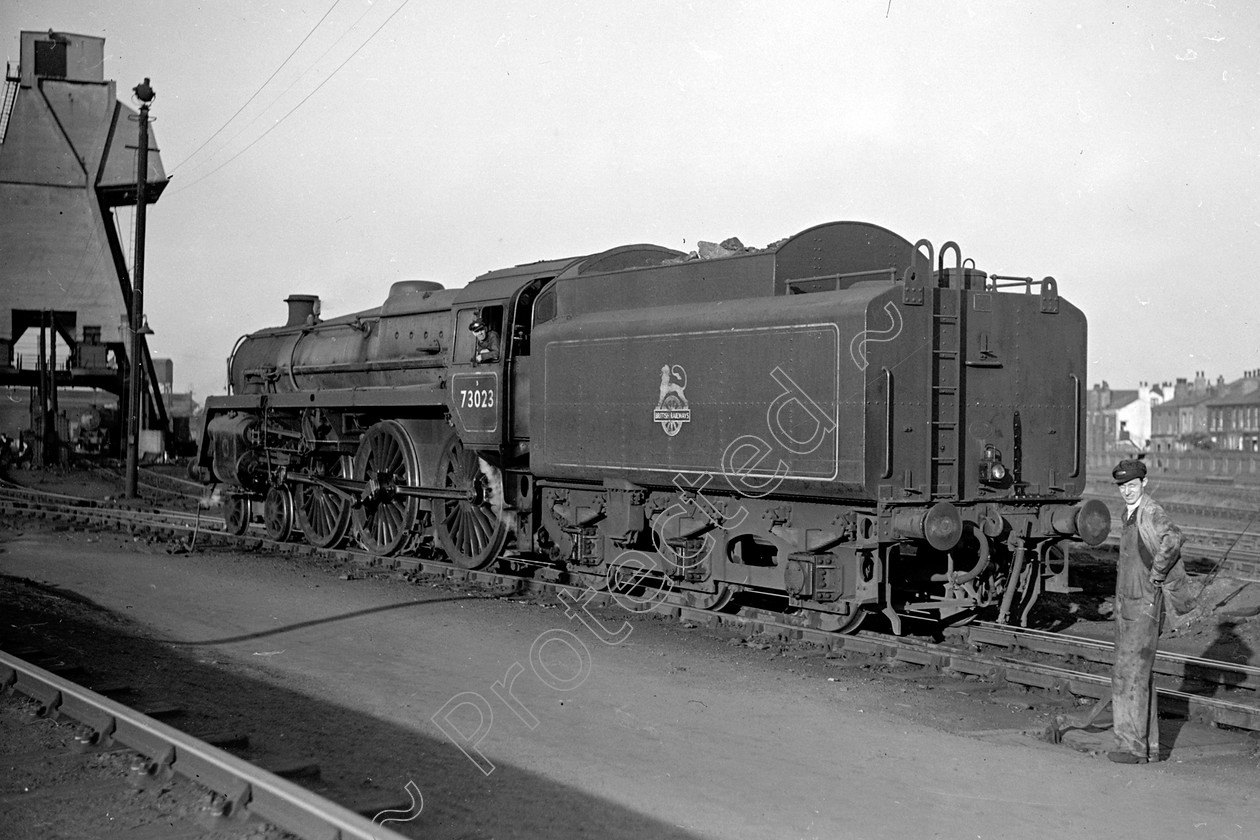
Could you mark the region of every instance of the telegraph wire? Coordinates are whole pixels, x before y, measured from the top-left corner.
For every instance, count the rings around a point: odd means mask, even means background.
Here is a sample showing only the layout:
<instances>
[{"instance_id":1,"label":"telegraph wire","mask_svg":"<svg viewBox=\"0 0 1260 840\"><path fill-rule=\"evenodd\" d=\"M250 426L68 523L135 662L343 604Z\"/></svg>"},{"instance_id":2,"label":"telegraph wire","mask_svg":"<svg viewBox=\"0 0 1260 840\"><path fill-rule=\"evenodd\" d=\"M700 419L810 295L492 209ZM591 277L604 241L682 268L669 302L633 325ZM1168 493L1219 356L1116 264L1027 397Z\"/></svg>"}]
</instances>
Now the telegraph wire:
<instances>
[{"instance_id":1,"label":"telegraph wire","mask_svg":"<svg viewBox=\"0 0 1260 840\"><path fill-rule=\"evenodd\" d=\"M410 0L403 0L397 8L373 31L371 35L309 93L269 127L258 137L218 166L198 179L194 180L175 190L172 194L178 194L205 180L235 160L263 139L281 124L325 85L377 35L407 4Z\"/></svg>"},{"instance_id":2,"label":"telegraph wire","mask_svg":"<svg viewBox=\"0 0 1260 840\"><path fill-rule=\"evenodd\" d=\"M257 114L247 123L238 129L234 133L215 154L222 151L235 140L243 135L274 106L309 74L316 70L318 63L327 57L362 21L373 9L372 4L366 4L361 14L315 59L293 79ZM204 163L203 169L213 165L213 154L210 160Z\"/></svg>"},{"instance_id":3,"label":"telegraph wire","mask_svg":"<svg viewBox=\"0 0 1260 840\"><path fill-rule=\"evenodd\" d=\"M332 4L296 47L289 54L284 60L236 112L205 141L195 150L170 170L167 174L173 174L175 170L182 166L194 157L220 134L247 108L286 65L324 22L340 2L340 0L333 0Z\"/></svg>"}]
</instances>

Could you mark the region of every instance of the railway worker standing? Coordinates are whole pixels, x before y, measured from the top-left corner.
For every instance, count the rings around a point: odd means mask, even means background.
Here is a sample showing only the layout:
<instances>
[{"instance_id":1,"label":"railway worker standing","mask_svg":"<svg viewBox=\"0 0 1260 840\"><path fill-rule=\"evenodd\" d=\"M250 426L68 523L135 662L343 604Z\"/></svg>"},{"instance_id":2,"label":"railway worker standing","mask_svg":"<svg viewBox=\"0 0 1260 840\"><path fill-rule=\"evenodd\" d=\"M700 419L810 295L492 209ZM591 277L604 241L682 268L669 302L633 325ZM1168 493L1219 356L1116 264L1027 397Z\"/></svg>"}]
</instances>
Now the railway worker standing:
<instances>
[{"instance_id":1,"label":"railway worker standing","mask_svg":"<svg viewBox=\"0 0 1260 840\"><path fill-rule=\"evenodd\" d=\"M29 444L21 432L12 444L13 454L12 462L20 469L28 469L31 461L32 455Z\"/></svg>"},{"instance_id":2,"label":"railway worker standing","mask_svg":"<svg viewBox=\"0 0 1260 840\"><path fill-rule=\"evenodd\" d=\"M489 328L487 324L478 318L469 325L469 329L473 332L476 339L472 361L476 364L498 361L500 352L500 342L498 334Z\"/></svg>"},{"instance_id":3,"label":"railway worker standing","mask_svg":"<svg viewBox=\"0 0 1260 840\"><path fill-rule=\"evenodd\" d=\"M1114 468L1113 477L1126 506L1123 523L1117 573L1115 612L1115 655L1112 679L1112 701L1116 749L1107 754L1112 762L1137 765L1160 760L1157 704L1152 675L1166 596L1180 613L1192 606L1191 586L1179 557L1184 536L1162 507L1144 492L1147 484L1145 463L1137 459L1125 459Z\"/></svg>"}]
</instances>

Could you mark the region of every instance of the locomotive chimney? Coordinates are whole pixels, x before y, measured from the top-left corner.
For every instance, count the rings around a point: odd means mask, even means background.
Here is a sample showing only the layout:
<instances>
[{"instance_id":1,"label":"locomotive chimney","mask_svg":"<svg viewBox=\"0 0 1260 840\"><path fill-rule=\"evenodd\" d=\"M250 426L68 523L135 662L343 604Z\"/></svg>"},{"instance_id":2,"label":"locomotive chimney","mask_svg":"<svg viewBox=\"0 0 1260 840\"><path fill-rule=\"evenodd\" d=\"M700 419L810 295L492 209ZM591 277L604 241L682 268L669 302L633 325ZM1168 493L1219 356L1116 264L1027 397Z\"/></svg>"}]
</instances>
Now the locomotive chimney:
<instances>
[{"instance_id":1,"label":"locomotive chimney","mask_svg":"<svg viewBox=\"0 0 1260 840\"><path fill-rule=\"evenodd\" d=\"M320 310L320 298L315 295L304 295L294 294L285 299L288 309L288 319L285 327L300 326L317 323Z\"/></svg>"}]
</instances>

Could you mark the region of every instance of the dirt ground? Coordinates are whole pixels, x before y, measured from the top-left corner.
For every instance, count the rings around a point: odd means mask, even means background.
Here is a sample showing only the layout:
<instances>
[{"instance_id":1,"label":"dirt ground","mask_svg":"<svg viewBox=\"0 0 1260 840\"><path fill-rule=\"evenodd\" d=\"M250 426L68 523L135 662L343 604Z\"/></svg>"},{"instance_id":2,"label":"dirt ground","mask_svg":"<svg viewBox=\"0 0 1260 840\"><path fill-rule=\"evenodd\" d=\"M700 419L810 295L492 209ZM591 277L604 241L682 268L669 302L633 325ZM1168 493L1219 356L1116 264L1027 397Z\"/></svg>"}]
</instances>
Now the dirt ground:
<instances>
[{"instance_id":1,"label":"dirt ground","mask_svg":"<svg viewBox=\"0 0 1260 840\"><path fill-rule=\"evenodd\" d=\"M554 598L513 597L436 578L370 573L332 561L217 550L173 557L162 540L27 522L0 524L0 647L41 647L84 663L95 680L132 684L130 704L175 703L185 710L175 725L195 734L238 728L252 733L247 757L267 767L314 758L322 769L315 786L345 805L369 811L406 804L403 787L413 779L426 794L420 818L390 826L412 836L453 837L1040 837L1048 824L1064 825L1067 837L1107 830L1153 837L1246 837L1260 808L1260 742L1244 739L1215 754L1178 754L1141 774L1036 738L1053 715L1074 710L1070 701L975 680L923 673L919 668L838 659L810 646L736 635L614 609L590 611L607 628L632 627L628 644L592 647L590 679L570 693L534 679L558 627L581 630ZM1107 603L1115 562L1105 553L1075 557L1077 594L1044 596L1033 615L1039 627L1108 638ZM1260 598L1245 586L1220 610L1164 639L1166 649L1260 664L1260 620L1244 615ZM457 695L495 699L492 687L523 660L530 665L518 682L524 717L496 703L492 731L478 745L495 768L487 775L433 719ZM78 475L31 476L31 484L92 492ZM466 734L478 728L469 708L450 707L446 722ZM572 663L559 656L545 673L562 683Z\"/></svg>"},{"instance_id":2,"label":"dirt ground","mask_svg":"<svg viewBox=\"0 0 1260 840\"><path fill-rule=\"evenodd\" d=\"M213 819L208 792L180 777L153 779L134 773L131 754L125 750L82 752L74 742L74 727L32 717L33 702L13 695L0 700L0 761L5 771L0 781L0 818L6 840L52 840L56 838L125 838L129 840L291 840L291 835L260 825Z\"/></svg>"}]
</instances>

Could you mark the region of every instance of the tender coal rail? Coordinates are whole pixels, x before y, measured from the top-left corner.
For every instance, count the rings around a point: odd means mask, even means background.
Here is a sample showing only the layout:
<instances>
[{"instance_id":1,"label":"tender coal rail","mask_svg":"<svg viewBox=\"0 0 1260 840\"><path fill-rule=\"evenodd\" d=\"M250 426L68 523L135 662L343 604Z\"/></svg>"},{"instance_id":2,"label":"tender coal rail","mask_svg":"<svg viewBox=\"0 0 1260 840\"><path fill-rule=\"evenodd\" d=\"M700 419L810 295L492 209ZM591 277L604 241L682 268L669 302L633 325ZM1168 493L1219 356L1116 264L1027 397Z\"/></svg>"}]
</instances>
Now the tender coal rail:
<instances>
[{"instance_id":1,"label":"tender coal rail","mask_svg":"<svg viewBox=\"0 0 1260 840\"><path fill-rule=\"evenodd\" d=\"M208 816L257 818L305 840L388 840L402 836L361 815L196 738L13 655L0 651L0 690L31 699L37 715L75 725L74 749L64 754L70 756L125 748L136 752L130 770L139 782L148 779L166 780L175 774L208 790ZM22 795L38 795L39 791L27 791ZM21 757L9 756L10 763Z\"/></svg>"}]
</instances>

